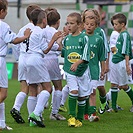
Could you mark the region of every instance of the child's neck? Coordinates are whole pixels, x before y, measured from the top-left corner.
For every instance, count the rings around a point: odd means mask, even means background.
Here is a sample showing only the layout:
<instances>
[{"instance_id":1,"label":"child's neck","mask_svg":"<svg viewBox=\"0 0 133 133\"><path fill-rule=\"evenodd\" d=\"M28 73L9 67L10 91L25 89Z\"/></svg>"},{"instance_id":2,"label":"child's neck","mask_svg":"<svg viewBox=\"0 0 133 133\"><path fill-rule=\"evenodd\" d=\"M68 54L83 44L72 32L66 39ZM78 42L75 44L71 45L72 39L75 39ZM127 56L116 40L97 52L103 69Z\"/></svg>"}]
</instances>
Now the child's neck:
<instances>
[{"instance_id":1,"label":"child's neck","mask_svg":"<svg viewBox=\"0 0 133 133\"><path fill-rule=\"evenodd\" d=\"M123 27L120 32L126 31L126 27Z\"/></svg>"},{"instance_id":2,"label":"child's neck","mask_svg":"<svg viewBox=\"0 0 133 133\"><path fill-rule=\"evenodd\" d=\"M81 33L78 29L76 32L72 33L72 36L76 36L80 34Z\"/></svg>"}]
</instances>

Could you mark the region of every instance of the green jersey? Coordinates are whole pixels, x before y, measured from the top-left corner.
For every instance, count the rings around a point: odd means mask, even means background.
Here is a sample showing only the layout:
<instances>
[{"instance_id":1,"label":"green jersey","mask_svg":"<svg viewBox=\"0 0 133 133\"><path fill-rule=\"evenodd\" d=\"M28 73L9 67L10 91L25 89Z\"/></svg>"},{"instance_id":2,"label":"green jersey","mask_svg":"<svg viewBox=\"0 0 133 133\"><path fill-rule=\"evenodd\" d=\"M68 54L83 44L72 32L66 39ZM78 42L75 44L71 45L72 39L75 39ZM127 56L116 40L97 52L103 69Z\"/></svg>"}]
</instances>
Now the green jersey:
<instances>
[{"instance_id":1,"label":"green jersey","mask_svg":"<svg viewBox=\"0 0 133 133\"><path fill-rule=\"evenodd\" d=\"M105 55L105 49L103 39L98 35L94 34L90 36L88 34L89 40L91 53L90 57L89 66L91 75L91 79L94 80L98 80L99 78L99 72L100 74L99 66L99 62L104 61L106 60Z\"/></svg>"},{"instance_id":2,"label":"green jersey","mask_svg":"<svg viewBox=\"0 0 133 133\"><path fill-rule=\"evenodd\" d=\"M64 71L70 74L77 76L82 76L88 67L88 63L90 59L90 47L88 43L88 38L85 34L81 33L80 34L76 36L72 36L71 34L67 36L64 40L63 44L64 44L62 51L62 55L64 58L64 65L63 67ZM84 63L80 64L75 72L71 71L70 69L71 65L79 60L79 59L84 60Z\"/></svg>"},{"instance_id":3,"label":"green jersey","mask_svg":"<svg viewBox=\"0 0 133 133\"><path fill-rule=\"evenodd\" d=\"M99 27L97 27L94 32L95 34L101 36L103 38L105 49L105 58L107 59L108 58L108 54L106 54L110 52L109 46L105 33L103 29Z\"/></svg>"},{"instance_id":4,"label":"green jersey","mask_svg":"<svg viewBox=\"0 0 133 133\"><path fill-rule=\"evenodd\" d=\"M116 44L116 48L117 48L116 52L113 56L112 58L112 62L115 63L115 64L120 62L124 60L125 59L125 55L129 56L129 59L132 59L133 58L132 55L132 49L130 36L128 32L126 31L122 31L124 32L121 32L119 36Z\"/></svg>"}]
</instances>

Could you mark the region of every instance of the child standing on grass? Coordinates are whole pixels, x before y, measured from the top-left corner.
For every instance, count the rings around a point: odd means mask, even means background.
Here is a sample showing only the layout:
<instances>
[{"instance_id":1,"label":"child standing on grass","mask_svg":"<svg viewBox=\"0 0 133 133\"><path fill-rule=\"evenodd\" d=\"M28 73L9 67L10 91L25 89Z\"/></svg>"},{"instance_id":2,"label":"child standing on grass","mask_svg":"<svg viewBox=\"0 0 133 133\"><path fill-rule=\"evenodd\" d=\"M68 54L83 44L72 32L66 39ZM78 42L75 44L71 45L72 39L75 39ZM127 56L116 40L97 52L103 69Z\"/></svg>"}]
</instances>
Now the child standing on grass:
<instances>
[{"instance_id":1,"label":"child standing on grass","mask_svg":"<svg viewBox=\"0 0 133 133\"><path fill-rule=\"evenodd\" d=\"M20 43L27 39L30 35L30 31L28 28L22 37L18 38L15 33L12 32L9 26L9 25L2 21L2 19L4 19L7 14L7 10L8 2L5 0L0 0L0 130L4 130L4 129L8 130L12 130L12 128L8 127L5 122L5 105L4 100L5 100L7 96L8 80L7 72L6 67L6 61L5 57L6 57L8 43L13 43L15 44Z\"/></svg>"},{"instance_id":2,"label":"child standing on grass","mask_svg":"<svg viewBox=\"0 0 133 133\"><path fill-rule=\"evenodd\" d=\"M87 102L88 103L89 100L90 105L89 107L87 106L88 104L87 105L86 103L86 105L84 118L86 120L94 121L98 121L100 117L96 116L96 88L98 88L100 97L101 106L99 110L101 111L98 111L102 114L103 114L105 110L106 100L106 93L104 85L105 85L105 79L106 79L104 75L104 79L102 79L99 77L95 78L96 74L93 73L96 71L91 71L92 77L93 80L91 81L92 85L93 91L89 98L87 101ZM104 57L106 60L107 56L108 46L106 37L104 31L99 27L100 21L100 16L97 10L93 9L86 9L83 13L83 15L82 13L83 18L90 16L93 16L97 18L97 26L94 31L94 35L95 34L102 37L102 38L104 42L105 43L101 44L102 45L104 44ZM95 112L94 113L94 117L91 117L95 119L89 119L89 117L88 112L88 108L89 108L90 108L89 110L94 110L90 112ZM99 67L101 68L103 67L103 63L105 62L98 63L98 62L96 63L100 64ZM102 74L103 72L102 68L101 71L101 72L99 71L99 74L97 76ZM106 69L108 66L108 58L106 61L106 67L107 65ZM100 61L99 59L101 58L97 57L99 58L98 61ZM99 69L99 68L97 69L98 71ZM92 62L94 63L93 60ZM104 68L105 70L105 65ZM94 79L94 84L93 82ZM89 113L89 115L90 114L92 113ZM98 72L97 70L96 72ZM96 82L98 83L95 83Z\"/></svg>"},{"instance_id":3,"label":"child standing on grass","mask_svg":"<svg viewBox=\"0 0 133 133\"><path fill-rule=\"evenodd\" d=\"M112 109L110 109L110 112L115 111L113 112L117 112L118 111L116 107L118 92L118 86L120 90L121 89L122 89L126 92L130 99L132 103L132 107L131 107L130 111L133 112L133 91L129 85L128 87L128 81L130 77L129 77L132 73L131 69L131 65L129 61L133 58L132 53L131 41L130 36L126 29L126 27L127 19L125 15L121 13L119 13L115 15L110 19L113 21L113 25L114 29L115 30L119 31L120 34L117 41L116 45L116 49L113 55L112 60L112 66L113 66L111 70L110 78L111 86L111 93L112 105Z\"/></svg>"},{"instance_id":4,"label":"child standing on grass","mask_svg":"<svg viewBox=\"0 0 133 133\"><path fill-rule=\"evenodd\" d=\"M23 104L25 99L29 92L29 88L29 87L26 81L26 64L25 60L27 57L27 53L29 45L29 39L26 40L18 45L16 46L18 47L16 52L19 51L20 51L18 66L18 81L20 81L21 91L17 94L13 107L10 112L11 116L14 118L17 123L25 123L25 122L20 113L20 110ZM17 36L23 36L24 32L24 30L28 28L33 29L34 29L34 25L31 20L30 15L30 14L34 9L39 8L40 8L39 6L35 5L29 5L27 8L26 12L27 18L28 18L30 22L19 30L19 32ZM32 108L35 108L36 103L37 99L37 98L32 92L32 96L29 96L28 99L27 103L28 107L28 112L32 112L33 110ZM32 88L30 88L30 89L34 89ZM31 109L32 111L30 111Z\"/></svg>"},{"instance_id":5,"label":"child standing on grass","mask_svg":"<svg viewBox=\"0 0 133 133\"><path fill-rule=\"evenodd\" d=\"M91 87L92 91L90 91L94 94L96 90L99 80L103 80L104 79L105 63L105 48L103 40L100 35L95 34L95 29L96 29L99 22L98 17L94 16L84 16L83 20L86 33L87 34L90 41L91 58L89 64L91 76ZM89 113L89 118L86 118L90 120L90 122L94 121L98 121L100 117L96 116L96 96L93 96L93 99L92 97L88 100L90 100ZM100 71L99 62L101 65L101 74ZM88 107L87 110L86 108L87 112L88 112Z\"/></svg>"},{"instance_id":6,"label":"child standing on grass","mask_svg":"<svg viewBox=\"0 0 133 133\"><path fill-rule=\"evenodd\" d=\"M70 118L68 120L68 126L78 127L82 126L82 123L85 105L85 99L89 94L89 81L90 77L89 76L88 63L90 59L90 47L88 43L88 37L84 34L79 31L80 26L81 22L81 15L78 13L72 13L67 16L67 23L68 29L71 34L68 35L64 40L64 46L62 50L62 55L64 58L64 66L63 68L65 72L66 77L67 85L69 89L69 98L68 102L69 106L69 114ZM76 110L77 100L78 102L78 109L76 114Z\"/></svg>"},{"instance_id":7,"label":"child standing on grass","mask_svg":"<svg viewBox=\"0 0 133 133\"><path fill-rule=\"evenodd\" d=\"M51 89L52 87L50 81L51 81L50 78L48 71L45 65L44 57L45 55L43 54L47 54L50 50L56 40L60 37L61 33L62 32L58 32L54 34L51 40L48 45L45 37L45 33L43 28L45 28L47 24L47 16L45 12L43 10L39 9L36 9L32 11L31 15L31 19L35 27L33 30L29 39L29 44L28 57L26 61L27 69L27 81L30 87L36 88L36 90L34 89L33 91L37 91L37 89L38 84L41 84L42 88L42 90L39 95L38 98L36 106L34 110L30 115L29 117L30 121L30 126L34 126L34 122L35 123L40 127L45 127L45 126L40 117L49 98L52 90Z\"/></svg>"},{"instance_id":8,"label":"child standing on grass","mask_svg":"<svg viewBox=\"0 0 133 133\"><path fill-rule=\"evenodd\" d=\"M53 120L65 120L66 118L62 116L62 115L58 113L61 101L62 93L62 78L59 66L58 55L59 55L59 51L61 51L62 47L62 45L59 45L56 43L55 42L52 48L49 52L49 53L45 55L44 60L46 66L48 70L50 77L51 80L54 86L54 89L52 93L53 93L52 98L53 98L52 105L52 110L50 115L50 119ZM48 25L44 30L46 34L46 37L49 43L50 39L51 40L53 35L57 32L60 25L60 14L56 11L50 11L47 15L47 21Z\"/></svg>"}]
</instances>

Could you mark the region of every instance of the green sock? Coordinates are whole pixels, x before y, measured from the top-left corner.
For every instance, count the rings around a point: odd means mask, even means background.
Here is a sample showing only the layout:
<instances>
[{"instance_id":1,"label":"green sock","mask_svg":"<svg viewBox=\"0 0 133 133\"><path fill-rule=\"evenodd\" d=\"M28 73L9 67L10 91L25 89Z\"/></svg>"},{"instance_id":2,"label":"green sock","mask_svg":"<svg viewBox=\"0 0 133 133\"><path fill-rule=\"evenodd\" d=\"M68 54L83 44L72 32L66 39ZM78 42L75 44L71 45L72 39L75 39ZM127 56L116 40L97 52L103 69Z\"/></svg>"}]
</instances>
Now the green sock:
<instances>
[{"instance_id":1,"label":"green sock","mask_svg":"<svg viewBox=\"0 0 133 133\"><path fill-rule=\"evenodd\" d=\"M68 104L69 106L69 115L73 117L76 117L76 107L77 103L78 95L73 96L75 95L71 95L69 94Z\"/></svg>"},{"instance_id":2,"label":"green sock","mask_svg":"<svg viewBox=\"0 0 133 133\"><path fill-rule=\"evenodd\" d=\"M132 106L133 104L133 89L132 91L131 87L128 86L128 88L125 92L127 93L130 98L132 102Z\"/></svg>"},{"instance_id":3,"label":"green sock","mask_svg":"<svg viewBox=\"0 0 133 133\"><path fill-rule=\"evenodd\" d=\"M116 87L112 88L111 89L111 93L112 105L112 109L116 110L114 109L116 109L116 105L118 94L118 88L114 88Z\"/></svg>"},{"instance_id":4,"label":"green sock","mask_svg":"<svg viewBox=\"0 0 133 133\"><path fill-rule=\"evenodd\" d=\"M92 114L96 113L96 106L89 106L88 110L89 114L90 117L91 115Z\"/></svg>"},{"instance_id":5,"label":"green sock","mask_svg":"<svg viewBox=\"0 0 133 133\"><path fill-rule=\"evenodd\" d=\"M88 114L89 101L89 98L88 98L85 100L86 102L84 114Z\"/></svg>"},{"instance_id":6,"label":"green sock","mask_svg":"<svg viewBox=\"0 0 133 133\"><path fill-rule=\"evenodd\" d=\"M101 104L104 104L106 101L106 95L104 96L99 96Z\"/></svg>"},{"instance_id":7,"label":"green sock","mask_svg":"<svg viewBox=\"0 0 133 133\"><path fill-rule=\"evenodd\" d=\"M81 121L83 120L84 112L85 108L86 100L82 101L78 101L78 106L77 119Z\"/></svg>"}]
</instances>

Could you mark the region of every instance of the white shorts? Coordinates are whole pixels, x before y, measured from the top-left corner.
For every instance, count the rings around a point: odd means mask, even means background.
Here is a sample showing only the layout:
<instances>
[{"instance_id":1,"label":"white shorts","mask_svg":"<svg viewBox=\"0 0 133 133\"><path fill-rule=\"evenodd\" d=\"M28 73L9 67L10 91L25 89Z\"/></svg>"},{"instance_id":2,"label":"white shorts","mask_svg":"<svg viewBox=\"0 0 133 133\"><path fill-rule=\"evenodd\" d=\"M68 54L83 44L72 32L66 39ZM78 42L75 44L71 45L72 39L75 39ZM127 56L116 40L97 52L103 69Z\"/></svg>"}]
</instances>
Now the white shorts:
<instances>
[{"instance_id":1,"label":"white shorts","mask_svg":"<svg viewBox=\"0 0 133 133\"><path fill-rule=\"evenodd\" d=\"M27 69L26 66L26 61L25 61L27 58L27 53L22 53L24 54L20 54L19 58L18 67L18 81L26 80Z\"/></svg>"},{"instance_id":2,"label":"white shorts","mask_svg":"<svg viewBox=\"0 0 133 133\"><path fill-rule=\"evenodd\" d=\"M37 55L31 54L30 53L27 57L26 63L27 67L27 83L31 84L35 84L36 82L36 84L45 82L49 82L51 81L50 78L48 71L45 65L44 58L41 57L43 56L36 54Z\"/></svg>"},{"instance_id":3,"label":"white shorts","mask_svg":"<svg viewBox=\"0 0 133 133\"><path fill-rule=\"evenodd\" d=\"M8 88L8 76L6 66L6 61L5 57L0 57L0 87L4 88Z\"/></svg>"},{"instance_id":4,"label":"white shorts","mask_svg":"<svg viewBox=\"0 0 133 133\"><path fill-rule=\"evenodd\" d=\"M106 80L106 73L104 79L105 80L101 80L99 77L99 80L97 82L97 87L100 86L105 86Z\"/></svg>"},{"instance_id":5,"label":"white shorts","mask_svg":"<svg viewBox=\"0 0 133 133\"><path fill-rule=\"evenodd\" d=\"M92 91L97 89L98 80L91 80L90 85L91 83L91 93L92 93L94 92Z\"/></svg>"},{"instance_id":6,"label":"white shorts","mask_svg":"<svg viewBox=\"0 0 133 133\"><path fill-rule=\"evenodd\" d=\"M46 57L46 60L44 56L44 61L49 73L51 81L52 80L61 80L62 78L61 73L61 69L60 71L59 65L58 58L52 59L47 59Z\"/></svg>"},{"instance_id":7,"label":"white shorts","mask_svg":"<svg viewBox=\"0 0 133 133\"><path fill-rule=\"evenodd\" d=\"M122 61L116 64L112 63L112 66L110 72L110 82L118 85L121 86L125 85L129 83L130 76L127 75L126 69L126 65L125 60Z\"/></svg>"},{"instance_id":8,"label":"white shorts","mask_svg":"<svg viewBox=\"0 0 133 133\"><path fill-rule=\"evenodd\" d=\"M80 77L74 75L68 74L70 73L65 72L66 77L67 85L69 88L69 92L74 91L72 90L77 90L78 92L78 97L82 97L90 95L91 94L90 90L91 92L90 83L90 76L89 69L87 69L84 74Z\"/></svg>"}]
</instances>

